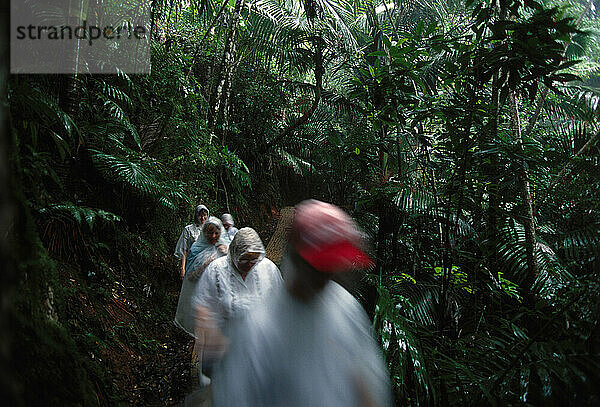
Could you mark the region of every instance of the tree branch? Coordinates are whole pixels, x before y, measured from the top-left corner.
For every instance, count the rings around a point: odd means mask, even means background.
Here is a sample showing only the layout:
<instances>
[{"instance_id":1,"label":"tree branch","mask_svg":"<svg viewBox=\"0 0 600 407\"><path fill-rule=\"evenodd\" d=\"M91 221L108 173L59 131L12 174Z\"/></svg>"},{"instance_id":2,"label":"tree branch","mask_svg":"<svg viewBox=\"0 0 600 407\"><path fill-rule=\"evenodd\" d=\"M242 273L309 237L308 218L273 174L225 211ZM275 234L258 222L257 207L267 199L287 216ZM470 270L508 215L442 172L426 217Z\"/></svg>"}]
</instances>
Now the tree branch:
<instances>
[{"instance_id":1,"label":"tree branch","mask_svg":"<svg viewBox=\"0 0 600 407\"><path fill-rule=\"evenodd\" d=\"M218 20L229 2L229 0L225 0L222 5L218 12L213 19L207 28L205 33L196 48L192 59L192 63L186 77L187 80L191 74L197 58L199 56L200 50L206 38Z\"/></svg>"},{"instance_id":2,"label":"tree branch","mask_svg":"<svg viewBox=\"0 0 600 407\"><path fill-rule=\"evenodd\" d=\"M321 99L322 87L322 79L324 71L323 64L323 40L317 35L312 38L312 42L315 49L313 56L313 59L315 66L314 72L316 85L315 86L315 97L310 109L280 132L274 139L267 143L263 150L267 150L276 145L283 139L288 136L299 127L307 122L316 110Z\"/></svg>"}]
</instances>

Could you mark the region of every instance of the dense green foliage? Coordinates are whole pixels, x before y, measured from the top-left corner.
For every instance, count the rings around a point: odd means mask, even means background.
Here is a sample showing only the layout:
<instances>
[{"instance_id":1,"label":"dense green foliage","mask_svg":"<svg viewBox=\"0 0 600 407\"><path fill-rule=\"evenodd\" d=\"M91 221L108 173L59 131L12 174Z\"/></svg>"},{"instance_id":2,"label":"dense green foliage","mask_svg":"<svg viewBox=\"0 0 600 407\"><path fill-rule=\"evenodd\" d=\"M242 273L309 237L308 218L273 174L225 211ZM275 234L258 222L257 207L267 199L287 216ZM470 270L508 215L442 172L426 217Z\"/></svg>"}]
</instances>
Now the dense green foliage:
<instances>
[{"instance_id":1,"label":"dense green foliage","mask_svg":"<svg viewBox=\"0 0 600 407\"><path fill-rule=\"evenodd\" d=\"M73 357L64 369L85 371L76 382L53 383L40 390L48 400L109 404L123 398L105 376L114 366L88 357L123 341L141 354L158 351L139 326L102 324L103 317L76 317L78 305L114 302L118 295L135 297L137 321L142 327L171 319L175 303L163 287L176 284L176 265L169 257L178 235L196 203L204 203L217 213L232 212L240 225L254 226L266 238L276 209L312 196L348 208L370 237L377 264L364 278L378 293L373 299L368 290L357 293L371 314L391 372L397 405L592 405L598 403L599 358L600 182L600 22L593 1L450 1L385 3L367 0L178 2L154 0L151 75L14 76L9 85L12 170L30 226L11 230L27 247L15 254L20 265L20 295L15 300L23 365L18 368L22 378L40 377L27 344L37 342L52 354L56 340L67 344ZM92 382L99 397L89 401Z\"/></svg>"}]
</instances>

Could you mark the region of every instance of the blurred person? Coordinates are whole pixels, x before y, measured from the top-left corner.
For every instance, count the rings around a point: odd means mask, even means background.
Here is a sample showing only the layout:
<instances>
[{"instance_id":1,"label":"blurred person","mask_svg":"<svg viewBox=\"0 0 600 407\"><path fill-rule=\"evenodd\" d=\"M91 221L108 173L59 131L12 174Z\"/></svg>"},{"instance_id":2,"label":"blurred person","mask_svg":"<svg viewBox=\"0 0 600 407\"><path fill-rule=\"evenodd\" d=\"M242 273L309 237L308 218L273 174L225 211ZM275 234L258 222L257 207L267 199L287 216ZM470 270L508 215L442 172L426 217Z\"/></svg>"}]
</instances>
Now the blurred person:
<instances>
[{"instance_id":1,"label":"blurred person","mask_svg":"<svg viewBox=\"0 0 600 407\"><path fill-rule=\"evenodd\" d=\"M209 216L209 209L204 205L198 205L195 210L194 219L193 223L185 226L179 238L175 249L174 256L180 260L180 278L183 280L185 274L187 255L192 245L201 233L202 226Z\"/></svg>"},{"instance_id":2,"label":"blurred person","mask_svg":"<svg viewBox=\"0 0 600 407\"><path fill-rule=\"evenodd\" d=\"M226 337L229 333L229 327L282 287L283 281L279 270L275 264L265 257L265 248L258 234L254 229L246 227L239 230L230 244L227 256L217 259L207 267L195 289L193 300L197 310L196 336L197 340L197 353L210 361L218 361L224 352L228 341Z\"/></svg>"},{"instance_id":3,"label":"blurred person","mask_svg":"<svg viewBox=\"0 0 600 407\"><path fill-rule=\"evenodd\" d=\"M234 221L232 215L228 213L224 213L221 217L222 222L225 229L230 240L231 242L238 231L238 230L234 225Z\"/></svg>"},{"instance_id":4,"label":"blurred person","mask_svg":"<svg viewBox=\"0 0 600 407\"><path fill-rule=\"evenodd\" d=\"M391 390L389 378L378 347L373 338L369 321L365 312L356 299L331 279L336 273L368 267L373 263L362 248L362 235L350 217L338 207L315 200L308 200L297 205L282 271L286 280L285 289L271 295L265 302L249 313L231 336L231 346L215 374L212 391L214 407L233 406L299 406L381 406L391 406Z\"/></svg>"}]
</instances>

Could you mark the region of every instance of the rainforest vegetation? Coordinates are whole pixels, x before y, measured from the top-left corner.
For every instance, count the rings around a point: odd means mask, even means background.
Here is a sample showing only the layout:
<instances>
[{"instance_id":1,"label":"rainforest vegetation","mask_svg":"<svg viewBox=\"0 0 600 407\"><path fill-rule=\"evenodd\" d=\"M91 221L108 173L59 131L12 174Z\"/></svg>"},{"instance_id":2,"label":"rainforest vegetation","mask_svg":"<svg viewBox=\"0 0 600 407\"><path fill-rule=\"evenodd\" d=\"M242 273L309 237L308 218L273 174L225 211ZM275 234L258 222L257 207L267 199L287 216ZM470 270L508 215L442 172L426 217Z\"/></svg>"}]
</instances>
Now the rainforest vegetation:
<instances>
[{"instance_id":1,"label":"rainforest vegetation","mask_svg":"<svg viewBox=\"0 0 600 407\"><path fill-rule=\"evenodd\" d=\"M368 235L376 267L363 273L356 294L369 313L390 372L396 404L411 406L489 405L598 405L600 374L600 25L598 0L299 0L152 0L151 74L3 75L3 122L8 132L0 145L2 168L2 254L8 261L2 280L2 388L8 405L175 405L184 398L189 374L187 339L172 326L180 282L173 250L181 229L190 222L196 204L206 204L214 214L233 213L237 225L254 227L268 243L282 208L312 197L345 207Z\"/></svg>"}]
</instances>

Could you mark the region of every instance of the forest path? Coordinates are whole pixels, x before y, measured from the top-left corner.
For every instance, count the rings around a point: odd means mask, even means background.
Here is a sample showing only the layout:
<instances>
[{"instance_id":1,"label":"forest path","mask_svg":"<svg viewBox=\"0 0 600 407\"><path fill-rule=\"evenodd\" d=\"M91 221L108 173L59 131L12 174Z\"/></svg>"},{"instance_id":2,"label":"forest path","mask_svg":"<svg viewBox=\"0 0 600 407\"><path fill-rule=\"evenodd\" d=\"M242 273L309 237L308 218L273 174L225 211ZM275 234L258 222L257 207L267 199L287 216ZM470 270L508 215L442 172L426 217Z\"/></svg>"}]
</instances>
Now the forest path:
<instances>
[{"instance_id":1,"label":"forest path","mask_svg":"<svg viewBox=\"0 0 600 407\"><path fill-rule=\"evenodd\" d=\"M161 343L161 349L150 357L146 357L135 369L132 373L137 376L137 386L133 390L133 397L129 399L130 404L142 406L178 406L183 404L185 396L194 391L195 384L198 380L190 369L191 363L191 351L193 344L191 339L170 321L156 325L152 339Z\"/></svg>"}]
</instances>

